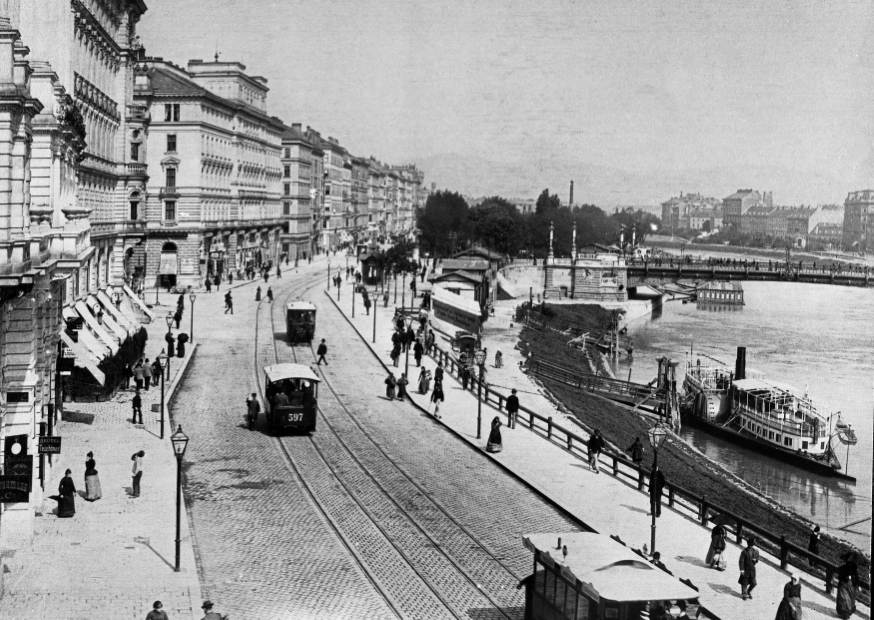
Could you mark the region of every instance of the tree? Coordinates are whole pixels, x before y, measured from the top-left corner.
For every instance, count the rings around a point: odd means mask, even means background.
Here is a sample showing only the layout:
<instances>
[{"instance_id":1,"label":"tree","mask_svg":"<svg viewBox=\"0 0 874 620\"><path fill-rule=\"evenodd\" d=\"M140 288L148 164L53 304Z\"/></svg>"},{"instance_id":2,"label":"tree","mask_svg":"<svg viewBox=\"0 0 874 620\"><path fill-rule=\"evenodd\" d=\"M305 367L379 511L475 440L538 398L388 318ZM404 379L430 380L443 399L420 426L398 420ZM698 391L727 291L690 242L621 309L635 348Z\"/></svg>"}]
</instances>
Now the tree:
<instances>
[{"instance_id":1,"label":"tree","mask_svg":"<svg viewBox=\"0 0 874 620\"><path fill-rule=\"evenodd\" d=\"M661 225L661 219L652 214L639 209L635 210L629 207L613 214L611 218L625 228L625 241L630 244L632 239L632 230L636 231L636 242L641 245L647 236L652 230L654 224L657 230Z\"/></svg>"},{"instance_id":2,"label":"tree","mask_svg":"<svg viewBox=\"0 0 874 620\"><path fill-rule=\"evenodd\" d=\"M421 236L427 247L434 248L435 255L442 248L445 252L450 246L450 234L455 234L458 241L467 241L469 229L468 215L469 208L463 197L456 192L438 191L428 197L424 209L418 214L417 223Z\"/></svg>"},{"instance_id":3,"label":"tree","mask_svg":"<svg viewBox=\"0 0 874 620\"><path fill-rule=\"evenodd\" d=\"M527 229L524 220L515 205L503 198L497 196L485 199L479 206L470 210L469 215L475 239L486 247L504 254L514 255L522 248L526 246Z\"/></svg>"},{"instance_id":4,"label":"tree","mask_svg":"<svg viewBox=\"0 0 874 620\"><path fill-rule=\"evenodd\" d=\"M559 197L556 195L550 195L547 187L541 193L537 200L535 212L537 214L545 214L556 210L560 208L561 204Z\"/></svg>"}]
</instances>

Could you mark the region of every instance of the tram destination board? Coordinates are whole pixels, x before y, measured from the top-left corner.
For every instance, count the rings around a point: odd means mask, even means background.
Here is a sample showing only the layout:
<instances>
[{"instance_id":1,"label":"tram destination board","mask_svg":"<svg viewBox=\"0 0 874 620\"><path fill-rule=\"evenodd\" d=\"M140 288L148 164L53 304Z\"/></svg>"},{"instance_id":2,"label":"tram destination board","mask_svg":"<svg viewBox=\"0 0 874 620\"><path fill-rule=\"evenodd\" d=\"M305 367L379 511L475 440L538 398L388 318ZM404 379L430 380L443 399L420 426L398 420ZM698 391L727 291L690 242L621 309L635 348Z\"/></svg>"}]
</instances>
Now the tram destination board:
<instances>
[{"instance_id":1,"label":"tram destination board","mask_svg":"<svg viewBox=\"0 0 874 620\"><path fill-rule=\"evenodd\" d=\"M39 436L38 453L41 454L61 454L61 437L57 436Z\"/></svg>"}]
</instances>

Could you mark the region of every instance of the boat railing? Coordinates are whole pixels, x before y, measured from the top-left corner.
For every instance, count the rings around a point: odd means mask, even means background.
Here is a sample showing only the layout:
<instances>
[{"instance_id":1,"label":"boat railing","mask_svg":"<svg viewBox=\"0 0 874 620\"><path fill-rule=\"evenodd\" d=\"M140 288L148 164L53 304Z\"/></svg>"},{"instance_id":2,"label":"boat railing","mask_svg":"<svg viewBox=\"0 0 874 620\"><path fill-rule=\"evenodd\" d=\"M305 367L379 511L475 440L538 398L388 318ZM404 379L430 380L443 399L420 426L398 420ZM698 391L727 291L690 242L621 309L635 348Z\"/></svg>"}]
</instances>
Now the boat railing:
<instances>
[{"instance_id":1,"label":"boat railing","mask_svg":"<svg viewBox=\"0 0 874 620\"><path fill-rule=\"evenodd\" d=\"M811 571L810 560L822 568L826 590L830 592L834 586L832 582L839 566L827 559L811 553L800 546L786 540L785 535L770 531L718 504L681 486L667 481L664 489L668 506L700 523L705 528L721 514L735 521L734 536L739 544L749 534L757 535L761 550L772 555L779 560L782 568L791 563L807 571ZM544 439L560 447L578 458L588 461L587 438L555 421L552 416L544 416L521 405L516 420ZM621 453L608 448L601 452L601 459L605 464L604 470L622 482L648 495L650 473ZM506 412L506 396L487 385L483 385L482 393L483 403L491 406L500 412ZM449 353L434 345L431 355L442 364L446 372L457 377L461 366ZM859 580L861 589L866 590L870 600L870 583ZM476 393L478 378L473 376L472 390Z\"/></svg>"}]
</instances>

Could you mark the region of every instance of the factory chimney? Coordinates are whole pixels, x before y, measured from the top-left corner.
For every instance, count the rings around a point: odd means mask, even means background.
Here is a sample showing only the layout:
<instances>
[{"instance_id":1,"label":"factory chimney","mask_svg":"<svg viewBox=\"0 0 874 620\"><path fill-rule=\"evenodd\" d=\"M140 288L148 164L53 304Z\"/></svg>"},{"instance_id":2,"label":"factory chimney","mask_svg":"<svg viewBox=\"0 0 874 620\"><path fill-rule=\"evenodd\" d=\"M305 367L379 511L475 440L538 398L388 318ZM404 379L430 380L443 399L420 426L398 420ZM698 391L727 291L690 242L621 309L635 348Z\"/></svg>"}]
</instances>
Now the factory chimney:
<instances>
[{"instance_id":1,"label":"factory chimney","mask_svg":"<svg viewBox=\"0 0 874 620\"><path fill-rule=\"evenodd\" d=\"M572 179L570 182L569 203L569 207L573 207L574 203L574 182Z\"/></svg>"}]
</instances>

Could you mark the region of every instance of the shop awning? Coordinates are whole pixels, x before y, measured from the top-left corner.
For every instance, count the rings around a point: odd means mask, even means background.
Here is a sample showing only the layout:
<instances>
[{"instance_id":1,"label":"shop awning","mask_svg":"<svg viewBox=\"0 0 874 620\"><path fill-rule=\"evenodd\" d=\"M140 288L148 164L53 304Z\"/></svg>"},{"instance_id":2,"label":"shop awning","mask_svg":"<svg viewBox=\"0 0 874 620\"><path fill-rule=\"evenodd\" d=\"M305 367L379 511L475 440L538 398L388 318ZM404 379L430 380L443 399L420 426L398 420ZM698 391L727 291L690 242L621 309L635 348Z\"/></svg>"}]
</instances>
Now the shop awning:
<instances>
[{"instance_id":1,"label":"shop awning","mask_svg":"<svg viewBox=\"0 0 874 620\"><path fill-rule=\"evenodd\" d=\"M111 310L115 310L114 306L110 303L108 307L100 301L96 293L92 293L89 297L88 306L93 309L95 308L99 311L103 311L103 327L107 329L122 342L127 338L128 334L127 330L116 321Z\"/></svg>"},{"instance_id":2,"label":"shop awning","mask_svg":"<svg viewBox=\"0 0 874 620\"><path fill-rule=\"evenodd\" d=\"M111 315L116 323L125 330L126 334L131 335L136 332L136 322L131 320L128 316L125 315L120 306L117 308L106 292L101 290L97 294L97 298L106 311Z\"/></svg>"},{"instance_id":3,"label":"shop awning","mask_svg":"<svg viewBox=\"0 0 874 620\"><path fill-rule=\"evenodd\" d=\"M119 347L118 338L109 334L105 328L99 324L95 316L83 301L77 301L74 305L76 310L91 330L110 350L113 355L118 351Z\"/></svg>"},{"instance_id":4,"label":"shop awning","mask_svg":"<svg viewBox=\"0 0 874 620\"><path fill-rule=\"evenodd\" d=\"M69 350L73 351L75 358L74 364L78 367L88 370L102 387L105 383L105 375L98 367L93 358L92 354L80 343L73 342L71 338L64 332L61 332L61 340Z\"/></svg>"},{"instance_id":5,"label":"shop awning","mask_svg":"<svg viewBox=\"0 0 874 620\"><path fill-rule=\"evenodd\" d=\"M159 275L177 275L177 253L165 253L160 255L159 271Z\"/></svg>"},{"instance_id":6,"label":"shop awning","mask_svg":"<svg viewBox=\"0 0 874 620\"><path fill-rule=\"evenodd\" d=\"M136 308L143 312L150 320L150 321L156 319L154 314L133 291L126 283L123 288L123 289L130 303Z\"/></svg>"},{"instance_id":7,"label":"shop awning","mask_svg":"<svg viewBox=\"0 0 874 620\"><path fill-rule=\"evenodd\" d=\"M83 328L78 333L78 342L90 351L94 360L99 361L105 358L110 352L109 347L99 341L90 330L87 325L83 325ZM78 319L80 315L71 307L65 307L62 312L64 319Z\"/></svg>"}]
</instances>

